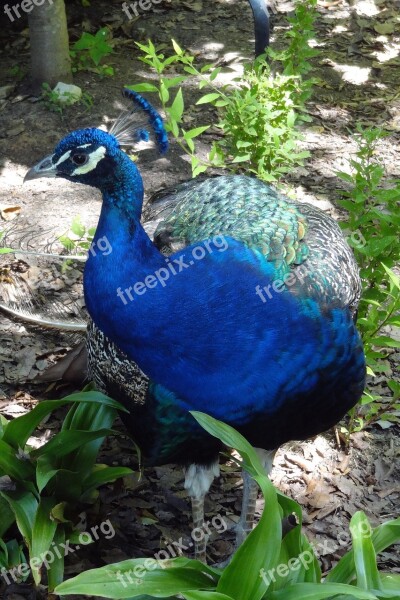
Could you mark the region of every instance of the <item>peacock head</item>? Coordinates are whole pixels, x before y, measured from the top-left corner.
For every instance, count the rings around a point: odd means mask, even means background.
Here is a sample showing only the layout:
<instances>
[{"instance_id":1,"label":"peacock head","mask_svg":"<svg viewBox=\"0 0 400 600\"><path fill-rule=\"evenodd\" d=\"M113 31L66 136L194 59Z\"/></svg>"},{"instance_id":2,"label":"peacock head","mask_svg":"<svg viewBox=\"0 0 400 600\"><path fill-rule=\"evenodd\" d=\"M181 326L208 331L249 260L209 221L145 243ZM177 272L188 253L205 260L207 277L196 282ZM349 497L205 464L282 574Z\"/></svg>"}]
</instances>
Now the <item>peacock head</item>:
<instances>
[{"instance_id":1,"label":"peacock head","mask_svg":"<svg viewBox=\"0 0 400 600\"><path fill-rule=\"evenodd\" d=\"M96 128L89 128L75 131L61 140L56 147L54 153L46 157L30 169L25 176L24 181L45 177L62 177L73 182L81 183L96 187L105 192L117 184L119 174L121 179L126 172L140 181L140 176L136 167L126 154L122 151L121 147L127 145L131 146L141 140L148 140L150 136L147 130L142 127L143 123L137 123L136 114L139 110L145 112L148 118L148 122L154 132L160 153L166 152L168 145L168 141L161 117L147 101L137 93L124 88L123 95L133 101L134 105L133 110L127 111L118 118L109 133Z\"/></svg>"}]
</instances>

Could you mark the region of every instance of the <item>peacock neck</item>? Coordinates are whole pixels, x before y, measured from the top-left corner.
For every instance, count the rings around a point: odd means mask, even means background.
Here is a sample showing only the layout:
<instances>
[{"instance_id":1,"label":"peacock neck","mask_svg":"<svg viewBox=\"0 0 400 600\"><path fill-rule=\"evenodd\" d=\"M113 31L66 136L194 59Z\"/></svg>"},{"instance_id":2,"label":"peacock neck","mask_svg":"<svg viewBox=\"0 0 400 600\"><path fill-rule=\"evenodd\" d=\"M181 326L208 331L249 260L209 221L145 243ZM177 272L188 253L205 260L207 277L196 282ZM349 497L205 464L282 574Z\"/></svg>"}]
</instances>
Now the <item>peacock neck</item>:
<instances>
[{"instance_id":1,"label":"peacock neck","mask_svg":"<svg viewBox=\"0 0 400 600\"><path fill-rule=\"evenodd\" d=\"M121 152L118 158L117 167L105 180L101 189L103 198L102 216L106 216L108 212L116 208L121 214L121 225L124 220L131 222L140 220L143 202L143 184L141 176L134 162L125 154Z\"/></svg>"},{"instance_id":2,"label":"peacock neck","mask_svg":"<svg viewBox=\"0 0 400 600\"><path fill-rule=\"evenodd\" d=\"M120 326L124 321L128 303L131 301L129 295L136 282L142 282L151 274L164 265L165 259L152 242L139 222L143 196L143 189L140 176L134 165L129 177L118 177L114 188L103 189L103 202L99 221L85 268L84 279L84 287L86 306L94 322L107 335L112 338L113 334L120 335ZM135 314L143 316L147 310L147 297L144 302L136 303Z\"/></svg>"}]
</instances>

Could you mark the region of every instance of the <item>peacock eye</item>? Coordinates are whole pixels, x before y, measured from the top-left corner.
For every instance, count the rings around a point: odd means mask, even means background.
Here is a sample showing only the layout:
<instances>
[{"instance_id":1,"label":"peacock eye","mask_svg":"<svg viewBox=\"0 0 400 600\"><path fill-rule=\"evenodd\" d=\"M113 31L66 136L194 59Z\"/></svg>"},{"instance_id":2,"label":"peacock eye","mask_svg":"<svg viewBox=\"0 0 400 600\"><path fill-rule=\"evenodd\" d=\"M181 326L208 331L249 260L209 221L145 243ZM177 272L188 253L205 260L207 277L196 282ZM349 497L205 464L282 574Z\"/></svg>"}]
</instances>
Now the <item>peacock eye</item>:
<instances>
[{"instance_id":1,"label":"peacock eye","mask_svg":"<svg viewBox=\"0 0 400 600\"><path fill-rule=\"evenodd\" d=\"M73 163L79 166L81 166L87 163L88 161L88 155L83 153L76 153L71 156L71 161L72 159Z\"/></svg>"}]
</instances>

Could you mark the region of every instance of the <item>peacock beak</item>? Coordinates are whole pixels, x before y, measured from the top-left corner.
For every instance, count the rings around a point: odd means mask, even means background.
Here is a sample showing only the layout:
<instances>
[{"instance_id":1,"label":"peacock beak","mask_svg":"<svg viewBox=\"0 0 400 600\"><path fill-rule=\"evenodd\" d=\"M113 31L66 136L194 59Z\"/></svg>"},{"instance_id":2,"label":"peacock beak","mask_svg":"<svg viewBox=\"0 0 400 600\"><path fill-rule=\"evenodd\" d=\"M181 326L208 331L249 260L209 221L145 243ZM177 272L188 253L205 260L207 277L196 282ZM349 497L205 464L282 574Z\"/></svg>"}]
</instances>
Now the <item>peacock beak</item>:
<instances>
[{"instance_id":1,"label":"peacock beak","mask_svg":"<svg viewBox=\"0 0 400 600\"><path fill-rule=\"evenodd\" d=\"M45 177L56 177L57 173L57 167L52 161L53 155L49 155L42 160L30 169L26 174L24 178L24 182L38 178Z\"/></svg>"}]
</instances>

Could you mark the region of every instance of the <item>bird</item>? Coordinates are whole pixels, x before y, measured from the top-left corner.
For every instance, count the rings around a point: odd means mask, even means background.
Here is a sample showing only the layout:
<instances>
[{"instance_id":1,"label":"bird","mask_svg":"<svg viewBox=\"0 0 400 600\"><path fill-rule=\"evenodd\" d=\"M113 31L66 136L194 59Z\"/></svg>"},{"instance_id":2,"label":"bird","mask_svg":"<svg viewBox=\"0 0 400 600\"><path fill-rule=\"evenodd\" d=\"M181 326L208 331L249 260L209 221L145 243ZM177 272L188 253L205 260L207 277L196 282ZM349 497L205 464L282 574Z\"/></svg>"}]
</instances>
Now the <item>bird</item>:
<instances>
[{"instance_id":1,"label":"bird","mask_svg":"<svg viewBox=\"0 0 400 600\"><path fill-rule=\"evenodd\" d=\"M275 450L286 441L306 439L333 427L361 397L365 383L365 356L355 321L361 286L356 261L336 221L317 208L288 198L269 185L246 175L230 175L192 180L160 193L152 202L146 216L158 220L153 242L141 223L143 183L137 166L122 149L125 144L148 135L126 116L108 132L93 128L74 131L61 140L52 153L29 170L24 180L53 176L97 188L102 193L102 207L93 245L106 240L111 253L89 252L84 272L84 296L89 315L87 352L90 372L97 386L127 406L131 412L123 420L150 466L174 462L185 466L185 486L192 501L194 528L204 522L204 498L218 470L218 456L223 444L203 431L190 414L191 410L202 411L233 426L256 447L268 473ZM127 88L123 94L146 114L162 153L169 144L161 118L147 100ZM252 527L257 486L245 473L242 511L237 533L238 544ZM195 547L196 556L205 561L205 537Z\"/></svg>"}]
</instances>

